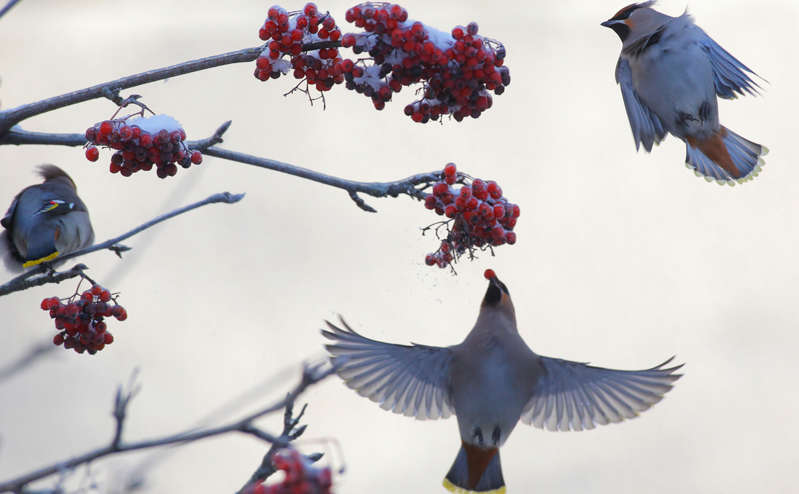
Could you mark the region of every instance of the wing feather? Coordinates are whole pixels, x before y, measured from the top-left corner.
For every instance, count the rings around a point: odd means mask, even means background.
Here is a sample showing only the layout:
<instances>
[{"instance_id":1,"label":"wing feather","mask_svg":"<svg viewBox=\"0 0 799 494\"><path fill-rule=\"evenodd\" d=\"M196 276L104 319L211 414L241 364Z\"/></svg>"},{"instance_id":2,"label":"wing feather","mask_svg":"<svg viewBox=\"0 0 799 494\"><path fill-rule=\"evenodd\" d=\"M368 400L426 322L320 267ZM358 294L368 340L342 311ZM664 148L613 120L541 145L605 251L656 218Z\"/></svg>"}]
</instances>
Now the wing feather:
<instances>
[{"instance_id":1,"label":"wing feather","mask_svg":"<svg viewBox=\"0 0 799 494\"><path fill-rule=\"evenodd\" d=\"M360 394L376 402L383 408L392 412L422 419L446 418L454 412L449 390L449 368L451 357L451 349L416 344L400 345L381 342L364 337L357 333L342 319L342 328L327 321L329 330L322 330L322 334L333 342L326 346L334 365L338 366L337 372L347 385Z\"/></svg>"},{"instance_id":2,"label":"wing feather","mask_svg":"<svg viewBox=\"0 0 799 494\"><path fill-rule=\"evenodd\" d=\"M674 373L683 365L667 367L672 358L651 369L629 371L601 368L582 363L546 357L540 357L544 372L535 385L533 396L524 408L522 419L525 423L551 430L581 430L633 418L662 399L663 395L672 388L672 383L682 376Z\"/></svg>"},{"instance_id":3,"label":"wing feather","mask_svg":"<svg viewBox=\"0 0 799 494\"><path fill-rule=\"evenodd\" d=\"M715 91L719 97L727 99L735 98L739 95L757 95L761 88L748 74L757 75L757 74L724 49L710 37L698 26L694 26L699 44L707 55L713 70Z\"/></svg>"},{"instance_id":4,"label":"wing feather","mask_svg":"<svg viewBox=\"0 0 799 494\"><path fill-rule=\"evenodd\" d=\"M635 142L636 151L642 143L644 148L648 152L665 137L667 133L659 117L646 106L639 98L633 86L631 69L628 62L623 58L619 58L615 74L616 80L620 87L624 104Z\"/></svg>"}]
</instances>

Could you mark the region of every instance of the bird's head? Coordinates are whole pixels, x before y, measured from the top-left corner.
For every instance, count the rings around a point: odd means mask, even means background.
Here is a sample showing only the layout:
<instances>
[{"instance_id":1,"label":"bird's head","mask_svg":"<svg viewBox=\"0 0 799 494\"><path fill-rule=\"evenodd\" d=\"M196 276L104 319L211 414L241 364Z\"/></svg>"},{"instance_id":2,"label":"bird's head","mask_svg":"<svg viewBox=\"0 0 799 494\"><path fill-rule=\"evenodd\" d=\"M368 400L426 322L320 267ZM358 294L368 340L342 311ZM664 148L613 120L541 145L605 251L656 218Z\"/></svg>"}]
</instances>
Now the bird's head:
<instances>
[{"instance_id":1,"label":"bird's head","mask_svg":"<svg viewBox=\"0 0 799 494\"><path fill-rule=\"evenodd\" d=\"M645 33L652 32L659 27L660 16L663 16L650 7L656 2L652 1L644 2L631 4L621 9L612 17L606 21L601 23L601 26L611 28L619 37L623 43L629 39L634 39Z\"/></svg>"},{"instance_id":2,"label":"bird's head","mask_svg":"<svg viewBox=\"0 0 799 494\"><path fill-rule=\"evenodd\" d=\"M481 305L482 310L489 309L494 309L514 315L514 307L508 289L504 283L497 277L495 272L491 269L486 269L483 276L488 280L488 286Z\"/></svg>"}]
</instances>

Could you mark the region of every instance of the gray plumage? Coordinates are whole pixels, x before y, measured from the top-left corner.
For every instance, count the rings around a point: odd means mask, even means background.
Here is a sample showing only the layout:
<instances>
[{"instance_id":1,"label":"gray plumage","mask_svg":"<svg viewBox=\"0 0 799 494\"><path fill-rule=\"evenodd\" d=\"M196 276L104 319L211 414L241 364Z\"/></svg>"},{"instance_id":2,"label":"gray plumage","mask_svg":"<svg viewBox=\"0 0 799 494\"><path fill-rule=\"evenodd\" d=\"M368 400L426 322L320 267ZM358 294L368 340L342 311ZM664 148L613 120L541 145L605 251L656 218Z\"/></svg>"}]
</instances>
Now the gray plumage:
<instances>
[{"instance_id":1,"label":"gray plumage","mask_svg":"<svg viewBox=\"0 0 799 494\"><path fill-rule=\"evenodd\" d=\"M717 97L728 99L745 94L757 94L759 87L750 76L754 72L725 50L702 30L687 13L677 17L668 16L651 8L654 1L628 5L601 25L613 29L622 41L622 50L616 66L615 77L620 89L637 150L642 144L647 153L669 133L686 142L686 165L710 181L729 184L747 181L758 174L763 164L761 157L768 151L765 147L743 138L720 124Z\"/></svg>"},{"instance_id":2,"label":"gray plumage","mask_svg":"<svg viewBox=\"0 0 799 494\"><path fill-rule=\"evenodd\" d=\"M13 272L18 272L25 266L35 265L46 260L57 260L58 257L91 245L95 239L88 211L82 200L78 197L75 183L63 170L56 166L47 164L39 167L39 174L44 180L43 184L32 185L22 190L14 199L0 223L5 229L0 236L0 254L7 269Z\"/></svg>"},{"instance_id":3,"label":"gray plumage","mask_svg":"<svg viewBox=\"0 0 799 494\"><path fill-rule=\"evenodd\" d=\"M346 385L391 411L420 419L445 418L454 413L458 422L463 445L488 450L502 446L520 419L525 423L550 430L582 430L635 417L659 401L681 375L675 373L682 365L667 367L671 359L653 368L636 371L613 370L561 359L539 356L528 347L517 330L514 308L506 286L492 276L476 323L462 343L447 348L414 344L409 346L386 343L367 338L355 332L342 320L342 328L327 321L328 329L321 332L332 342L326 346ZM458 488L470 489L456 482L466 467L462 456L472 450L462 452L446 479ZM493 477L501 479L501 471L497 460L490 459Z\"/></svg>"}]
</instances>

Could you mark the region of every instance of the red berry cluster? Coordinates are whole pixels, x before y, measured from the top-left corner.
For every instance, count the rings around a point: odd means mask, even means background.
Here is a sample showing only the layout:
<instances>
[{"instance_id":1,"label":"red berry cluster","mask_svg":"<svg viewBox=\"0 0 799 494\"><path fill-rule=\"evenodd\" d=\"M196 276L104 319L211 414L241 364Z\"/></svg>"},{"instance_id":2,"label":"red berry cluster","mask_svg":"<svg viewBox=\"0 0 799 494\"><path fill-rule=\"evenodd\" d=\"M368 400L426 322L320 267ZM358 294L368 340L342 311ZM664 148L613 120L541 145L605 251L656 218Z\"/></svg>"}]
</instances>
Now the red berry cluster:
<instances>
[{"instance_id":1,"label":"red berry cluster","mask_svg":"<svg viewBox=\"0 0 799 494\"><path fill-rule=\"evenodd\" d=\"M281 483L268 485L260 484L250 486L244 490L244 494L330 494L332 485L332 473L330 467L320 468L315 467L297 451L292 449L283 449L275 454L272 460L273 464L277 469L285 471L285 477Z\"/></svg>"},{"instance_id":2,"label":"red berry cluster","mask_svg":"<svg viewBox=\"0 0 799 494\"><path fill-rule=\"evenodd\" d=\"M342 46L352 46L355 54L368 50L374 64L365 66L362 74L346 74L347 87L371 97L376 108L380 110L391 97L391 92L399 92L402 87L422 82L423 86L423 98L406 106L404 112L416 122L425 123L450 113L458 122L467 117L478 118L482 112L491 107L492 99L489 90L501 95L510 81L509 70L504 65L505 49L500 43L478 36L478 23L472 22L465 28L458 26L448 34L417 21L408 20L407 10L395 4L366 2L349 9L345 19L364 29L367 33L356 35L346 34L342 39Z\"/></svg>"},{"instance_id":3,"label":"red berry cluster","mask_svg":"<svg viewBox=\"0 0 799 494\"><path fill-rule=\"evenodd\" d=\"M508 202L503 196L500 186L495 182L472 178L470 184L465 183L468 179L464 175L459 176L455 164L451 163L444 167L441 181L433 184L432 193L425 196L425 207L449 218L437 226L446 226L447 233L442 240L438 250L425 256L426 265L437 265L441 268L448 266L466 252L472 253L474 248L484 249L505 244L516 244L516 234L513 230L520 214L520 206ZM459 180L464 184L457 190L452 187Z\"/></svg>"},{"instance_id":4,"label":"red berry cluster","mask_svg":"<svg viewBox=\"0 0 799 494\"><path fill-rule=\"evenodd\" d=\"M314 3L307 3L302 12L288 12L280 6L273 6L268 11L268 17L259 31L259 38L268 42L256 61L255 77L262 81L272 78L277 78L286 73L292 68L294 77L298 79L305 79L309 85L315 86L320 92L329 91L335 84L343 83L346 65L352 67L352 62L342 60L335 45L303 53L303 44L326 42L338 42L342 35L333 17L327 13L321 14ZM284 60L286 56L290 57L290 61Z\"/></svg>"},{"instance_id":5,"label":"red berry cluster","mask_svg":"<svg viewBox=\"0 0 799 494\"><path fill-rule=\"evenodd\" d=\"M55 328L60 331L53 339L54 345L63 345L65 349L72 349L76 352L94 354L113 342L113 335L107 331L107 325L103 318L114 317L121 322L127 319L127 312L122 306L117 304L111 293L100 285L96 284L79 295L75 294L64 303L57 297L46 298L42 301L40 306L42 310L49 311L51 318L55 320Z\"/></svg>"},{"instance_id":6,"label":"red berry cluster","mask_svg":"<svg viewBox=\"0 0 799 494\"><path fill-rule=\"evenodd\" d=\"M85 151L86 158L91 161L97 161L100 152L95 145L107 146L117 150L111 157L110 166L110 173L119 173L126 178L139 170L150 171L155 164L158 177L174 176L177 172L177 164L188 169L192 163L201 164L203 155L198 151L189 149L185 143L186 134L177 121L166 115L155 115L150 117L141 117L128 122L127 117L100 122L86 130L85 137L90 144Z\"/></svg>"},{"instance_id":7,"label":"red berry cluster","mask_svg":"<svg viewBox=\"0 0 799 494\"><path fill-rule=\"evenodd\" d=\"M255 77L263 81L286 74L292 69L296 79L303 79L322 93L346 80L346 87L370 98L376 109L382 110L395 92L417 83L423 84L422 98L406 106L405 113L417 122L424 123L451 114L458 122L466 117L476 118L492 105L491 91L498 95L503 93L510 80L509 70L504 66L505 50L501 43L478 35L478 25L472 21L466 28L458 26L448 33L409 19L406 9L396 4L368 2L349 8L345 20L366 31L358 34L348 33L343 35L330 14L320 14L315 4L309 2L301 12L288 12L278 5L269 8L268 17L259 31L259 38L268 42L256 61ZM339 57L338 46L350 47L356 55L367 51L371 58L360 58L357 62Z\"/></svg>"}]
</instances>

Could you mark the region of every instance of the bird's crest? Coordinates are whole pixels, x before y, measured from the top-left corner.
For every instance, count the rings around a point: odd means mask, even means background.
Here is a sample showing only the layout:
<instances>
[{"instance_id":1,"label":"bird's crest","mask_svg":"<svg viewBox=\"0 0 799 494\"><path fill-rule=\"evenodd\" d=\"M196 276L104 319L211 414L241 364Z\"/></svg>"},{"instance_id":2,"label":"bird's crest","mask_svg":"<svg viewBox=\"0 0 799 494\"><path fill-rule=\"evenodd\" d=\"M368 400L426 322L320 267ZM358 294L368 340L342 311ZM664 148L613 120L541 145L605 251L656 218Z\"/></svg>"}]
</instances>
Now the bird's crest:
<instances>
[{"instance_id":1,"label":"bird's crest","mask_svg":"<svg viewBox=\"0 0 799 494\"><path fill-rule=\"evenodd\" d=\"M58 179L65 179L68 181L72 188L76 190L76 184L66 172L57 166L52 164L44 164L39 166L38 171L39 175L46 181Z\"/></svg>"},{"instance_id":2,"label":"bird's crest","mask_svg":"<svg viewBox=\"0 0 799 494\"><path fill-rule=\"evenodd\" d=\"M628 18L631 13L636 10L640 8L652 7L656 3L655 0L651 0L649 1L631 4L619 10L610 20L622 20Z\"/></svg>"}]
</instances>

